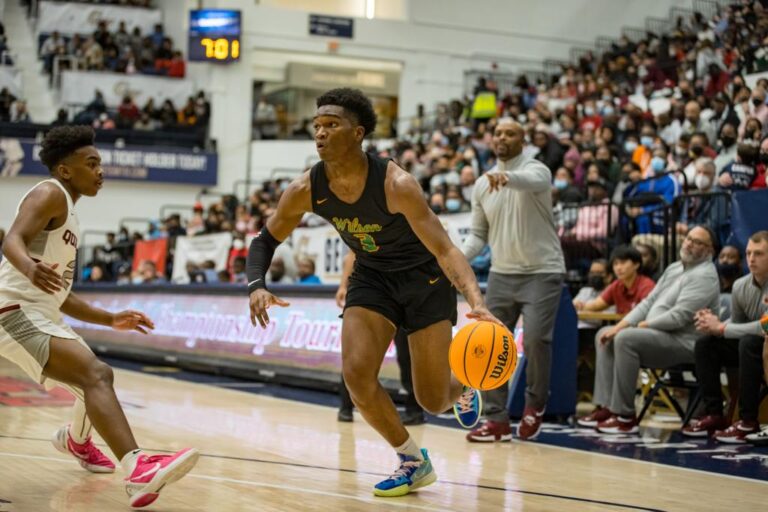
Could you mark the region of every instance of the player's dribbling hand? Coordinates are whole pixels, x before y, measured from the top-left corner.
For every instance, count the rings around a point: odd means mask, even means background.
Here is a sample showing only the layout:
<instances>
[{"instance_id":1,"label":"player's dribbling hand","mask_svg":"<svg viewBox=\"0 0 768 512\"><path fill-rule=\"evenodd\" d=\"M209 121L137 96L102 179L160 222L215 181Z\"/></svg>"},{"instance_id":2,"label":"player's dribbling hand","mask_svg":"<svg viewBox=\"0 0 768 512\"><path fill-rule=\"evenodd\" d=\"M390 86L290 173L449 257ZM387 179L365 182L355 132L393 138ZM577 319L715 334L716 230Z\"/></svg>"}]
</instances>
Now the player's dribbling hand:
<instances>
[{"instance_id":1,"label":"player's dribbling hand","mask_svg":"<svg viewBox=\"0 0 768 512\"><path fill-rule=\"evenodd\" d=\"M495 191L500 190L508 183L509 179L508 175L503 172L489 172L484 175L486 175L490 185L491 191Z\"/></svg>"},{"instance_id":2,"label":"player's dribbling hand","mask_svg":"<svg viewBox=\"0 0 768 512\"><path fill-rule=\"evenodd\" d=\"M38 288L49 294L53 294L59 291L65 286L61 276L55 270L58 264L52 266L44 262L36 262L28 268L24 275Z\"/></svg>"},{"instance_id":3,"label":"player's dribbling hand","mask_svg":"<svg viewBox=\"0 0 768 512\"><path fill-rule=\"evenodd\" d=\"M114 314L111 324L111 327L116 330L134 330L147 335L147 329L154 329L155 327L154 323L143 313L131 310L127 310Z\"/></svg>"},{"instance_id":4,"label":"player's dribbling hand","mask_svg":"<svg viewBox=\"0 0 768 512\"><path fill-rule=\"evenodd\" d=\"M469 313L465 314L467 318L479 321L487 321L495 323L504 326L504 324L497 318L484 306L474 307Z\"/></svg>"},{"instance_id":5,"label":"player's dribbling hand","mask_svg":"<svg viewBox=\"0 0 768 512\"><path fill-rule=\"evenodd\" d=\"M256 320L263 329L269 322L269 317L267 311L270 306L275 305L283 307L289 306L289 303L275 296L265 289L258 289L250 294L250 317L253 326L256 326Z\"/></svg>"}]
</instances>

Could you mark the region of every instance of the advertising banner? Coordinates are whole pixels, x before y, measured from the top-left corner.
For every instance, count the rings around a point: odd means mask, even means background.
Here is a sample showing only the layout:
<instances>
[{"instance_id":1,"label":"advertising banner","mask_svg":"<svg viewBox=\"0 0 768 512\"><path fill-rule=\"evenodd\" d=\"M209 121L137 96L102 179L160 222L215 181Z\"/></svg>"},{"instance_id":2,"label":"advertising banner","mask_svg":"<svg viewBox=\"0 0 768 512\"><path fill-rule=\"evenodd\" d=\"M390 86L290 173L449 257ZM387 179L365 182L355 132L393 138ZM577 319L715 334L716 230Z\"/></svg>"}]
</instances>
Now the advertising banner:
<instances>
[{"instance_id":1,"label":"advertising banner","mask_svg":"<svg viewBox=\"0 0 768 512\"><path fill-rule=\"evenodd\" d=\"M189 279L186 269L187 262L191 262L199 266L205 261L210 260L214 262L216 271L226 269L230 248L232 244L232 233L217 233L213 234L192 237L182 236L177 237L174 255L174 261L172 281L176 283L188 283Z\"/></svg>"},{"instance_id":2,"label":"advertising banner","mask_svg":"<svg viewBox=\"0 0 768 512\"><path fill-rule=\"evenodd\" d=\"M135 146L119 149L111 145L96 144L100 154L105 178L132 181L157 182L202 185L215 185L217 181L218 157L216 153L198 152L176 148L167 148L155 146ZM40 145L30 139L0 138L0 177L6 177L34 175L49 176L49 171L42 163L39 158Z\"/></svg>"}]
</instances>

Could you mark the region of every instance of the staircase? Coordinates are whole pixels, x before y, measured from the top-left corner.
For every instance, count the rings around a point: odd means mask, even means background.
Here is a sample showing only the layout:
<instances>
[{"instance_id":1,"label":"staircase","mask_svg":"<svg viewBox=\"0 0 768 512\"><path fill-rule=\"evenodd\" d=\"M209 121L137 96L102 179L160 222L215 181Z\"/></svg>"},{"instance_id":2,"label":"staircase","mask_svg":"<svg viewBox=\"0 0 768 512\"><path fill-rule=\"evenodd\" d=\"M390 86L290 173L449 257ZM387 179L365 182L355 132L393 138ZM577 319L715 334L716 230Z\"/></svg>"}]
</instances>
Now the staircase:
<instances>
[{"instance_id":1,"label":"staircase","mask_svg":"<svg viewBox=\"0 0 768 512\"><path fill-rule=\"evenodd\" d=\"M3 15L3 22L11 51L16 58L15 65L21 71L23 96L27 101L27 105L32 121L36 123L49 123L55 119L58 108L53 93L48 84L49 77L42 72L42 63L37 57L37 47L35 34L26 17L25 8L21 6L18 0L6 0Z\"/></svg>"}]
</instances>

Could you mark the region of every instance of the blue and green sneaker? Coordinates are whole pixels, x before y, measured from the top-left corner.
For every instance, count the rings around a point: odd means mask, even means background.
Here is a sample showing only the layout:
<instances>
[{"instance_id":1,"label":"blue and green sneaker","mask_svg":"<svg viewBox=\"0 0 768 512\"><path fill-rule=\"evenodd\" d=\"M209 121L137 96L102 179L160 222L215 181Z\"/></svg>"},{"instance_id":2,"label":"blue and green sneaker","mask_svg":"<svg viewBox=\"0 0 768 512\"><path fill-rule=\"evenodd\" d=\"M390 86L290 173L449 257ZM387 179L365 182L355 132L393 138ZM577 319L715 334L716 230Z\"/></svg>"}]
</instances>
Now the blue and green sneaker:
<instances>
[{"instance_id":1,"label":"blue and green sneaker","mask_svg":"<svg viewBox=\"0 0 768 512\"><path fill-rule=\"evenodd\" d=\"M482 398L481 394L478 390L465 386L463 391L458 400L453 407L454 413L460 425L465 428L470 429L476 426L480 419L482 410Z\"/></svg>"},{"instance_id":2,"label":"blue and green sneaker","mask_svg":"<svg viewBox=\"0 0 768 512\"><path fill-rule=\"evenodd\" d=\"M419 488L424 487L433 483L437 480L437 476L430 461L427 450L422 447L421 452L424 460L403 454L398 454L400 461L400 466L391 476L375 485L374 490L374 495L384 497L394 497L403 496Z\"/></svg>"}]
</instances>

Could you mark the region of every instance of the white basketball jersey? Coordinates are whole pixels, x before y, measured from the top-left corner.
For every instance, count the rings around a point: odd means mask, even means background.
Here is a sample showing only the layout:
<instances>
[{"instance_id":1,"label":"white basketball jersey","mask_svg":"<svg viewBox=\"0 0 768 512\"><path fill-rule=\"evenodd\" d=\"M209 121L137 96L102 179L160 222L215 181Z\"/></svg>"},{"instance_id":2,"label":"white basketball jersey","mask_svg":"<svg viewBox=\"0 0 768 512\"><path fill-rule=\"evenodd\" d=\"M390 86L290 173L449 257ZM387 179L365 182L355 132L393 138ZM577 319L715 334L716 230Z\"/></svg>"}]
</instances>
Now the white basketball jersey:
<instances>
[{"instance_id":1,"label":"white basketball jersey","mask_svg":"<svg viewBox=\"0 0 768 512\"><path fill-rule=\"evenodd\" d=\"M62 184L57 179L50 179L37 184L24 195L17 208L17 214L24 199L38 186L43 183L53 183L61 188L65 195L68 208L67 217L63 225L53 230L40 232L27 246L28 254L36 261L41 261L55 267L55 271L63 277L64 285L56 294L49 294L36 287L23 273L18 270L5 258L0 263L0 309L17 304L47 313L58 313L60 307L70 293L76 270L76 254L80 235L79 224L74 209L74 204L69 194Z\"/></svg>"}]
</instances>

